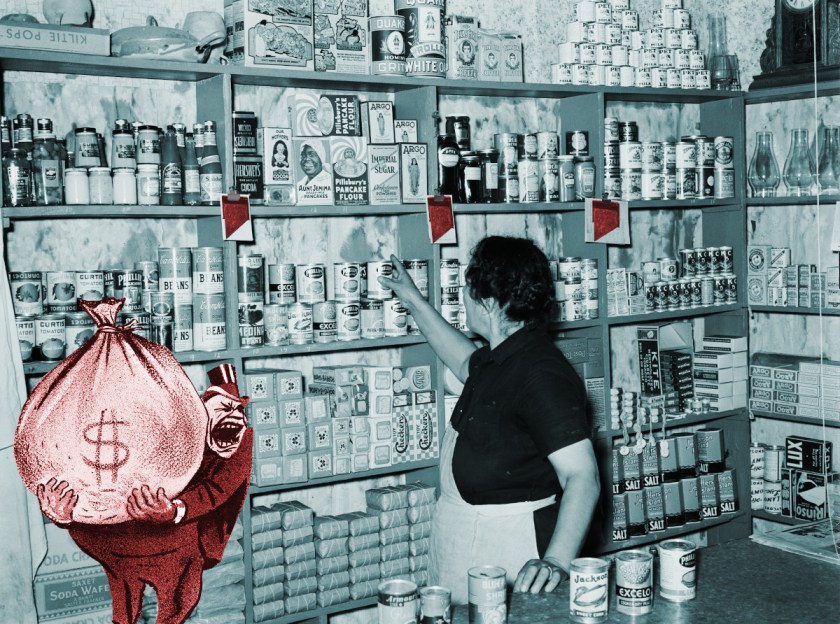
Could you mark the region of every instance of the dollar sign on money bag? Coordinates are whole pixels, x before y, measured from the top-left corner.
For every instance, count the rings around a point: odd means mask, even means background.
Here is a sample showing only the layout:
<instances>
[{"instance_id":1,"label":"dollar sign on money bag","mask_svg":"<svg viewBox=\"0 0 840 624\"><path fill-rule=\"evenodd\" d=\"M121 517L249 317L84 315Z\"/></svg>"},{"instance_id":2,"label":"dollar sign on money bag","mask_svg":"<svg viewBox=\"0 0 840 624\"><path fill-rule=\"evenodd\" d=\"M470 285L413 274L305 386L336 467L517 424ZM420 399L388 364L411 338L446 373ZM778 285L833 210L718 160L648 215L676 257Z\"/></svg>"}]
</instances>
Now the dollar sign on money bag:
<instances>
[{"instance_id":1,"label":"dollar sign on money bag","mask_svg":"<svg viewBox=\"0 0 840 624\"><path fill-rule=\"evenodd\" d=\"M114 322L124 300L107 299L101 302L82 302L82 307L96 320L97 330L93 337L51 371L36 385L22 409L15 435L14 453L20 475L28 489L34 493L39 485L53 477L68 482L79 498L73 513L73 521L92 524L113 524L131 520L125 509L130 490L147 484L155 491L162 486L170 499L176 497L189 482L202 461L208 418L204 404L181 366L169 350L134 334L131 325L119 326Z\"/></svg>"}]
</instances>

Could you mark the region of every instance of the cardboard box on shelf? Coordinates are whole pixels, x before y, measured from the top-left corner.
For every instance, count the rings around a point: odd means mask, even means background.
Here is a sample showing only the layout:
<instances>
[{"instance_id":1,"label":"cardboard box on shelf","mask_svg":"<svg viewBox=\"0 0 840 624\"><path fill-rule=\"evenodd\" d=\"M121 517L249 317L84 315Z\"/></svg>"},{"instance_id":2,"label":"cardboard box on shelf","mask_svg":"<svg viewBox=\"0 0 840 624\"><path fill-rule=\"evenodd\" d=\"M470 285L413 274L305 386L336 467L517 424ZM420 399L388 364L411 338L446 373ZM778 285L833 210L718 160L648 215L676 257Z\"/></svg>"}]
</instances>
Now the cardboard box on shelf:
<instances>
[{"instance_id":1,"label":"cardboard box on shelf","mask_svg":"<svg viewBox=\"0 0 840 624\"><path fill-rule=\"evenodd\" d=\"M417 143L419 139L418 134L417 120L413 119L396 119L394 122L394 131L395 141L398 143Z\"/></svg>"},{"instance_id":2,"label":"cardboard box on shelf","mask_svg":"<svg viewBox=\"0 0 840 624\"><path fill-rule=\"evenodd\" d=\"M371 205L393 205L401 202L400 183L400 159L399 146L395 144L387 145L368 145L368 153L370 201Z\"/></svg>"},{"instance_id":3,"label":"cardboard box on shelf","mask_svg":"<svg viewBox=\"0 0 840 624\"><path fill-rule=\"evenodd\" d=\"M34 583L35 604L38 613L39 621L48 621L62 620L66 621L70 618L80 617L89 612L96 612L110 606L111 597L107 577L102 567L96 565L91 567L44 574L40 573L35 576Z\"/></svg>"},{"instance_id":4,"label":"cardboard box on shelf","mask_svg":"<svg viewBox=\"0 0 840 624\"><path fill-rule=\"evenodd\" d=\"M271 205L294 205L296 198L295 189L292 133L291 128L263 127L258 129L258 143L262 146L263 172L264 180L263 193L264 203Z\"/></svg>"},{"instance_id":5,"label":"cardboard box on shelf","mask_svg":"<svg viewBox=\"0 0 840 624\"><path fill-rule=\"evenodd\" d=\"M368 160L367 145L364 138L358 137L343 136L341 137L331 137L330 142L334 192L336 205L367 205L369 201Z\"/></svg>"},{"instance_id":6,"label":"cardboard box on shelf","mask_svg":"<svg viewBox=\"0 0 840 624\"><path fill-rule=\"evenodd\" d=\"M369 101L361 103L362 134L366 139L369 144L395 144L394 123L394 106L393 102L387 101Z\"/></svg>"},{"instance_id":7,"label":"cardboard box on shelf","mask_svg":"<svg viewBox=\"0 0 840 624\"><path fill-rule=\"evenodd\" d=\"M225 19L227 31L234 34L226 49L232 63L253 66L274 66L289 69L314 70L313 20L313 2L305 0L287 4L282 12L277 11L276 3L269 0L225 0Z\"/></svg>"},{"instance_id":8,"label":"cardboard box on shelf","mask_svg":"<svg viewBox=\"0 0 840 624\"><path fill-rule=\"evenodd\" d=\"M370 70L370 55L367 30L369 9L367 0L319 0L315 5L314 27L315 71L348 74L368 74Z\"/></svg>"},{"instance_id":9,"label":"cardboard box on shelf","mask_svg":"<svg viewBox=\"0 0 840 624\"><path fill-rule=\"evenodd\" d=\"M428 180L427 169L428 165L427 152L427 145L423 143L400 143L400 152L402 203L425 203L428 195Z\"/></svg>"},{"instance_id":10,"label":"cardboard box on shelf","mask_svg":"<svg viewBox=\"0 0 840 624\"><path fill-rule=\"evenodd\" d=\"M108 30L64 25L6 21L0 31L0 46L13 48L34 49L75 54L110 56L111 52L111 38Z\"/></svg>"},{"instance_id":11,"label":"cardboard box on shelf","mask_svg":"<svg viewBox=\"0 0 840 624\"><path fill-rule=\"evenodd\" d=\"M293 139L294 150L293 155L295 170L295 192L298 205L330 206L334 204L334 192L332 170L330 163L330 145L328 139L311 138Z\"/></svg>"}]
</instances>

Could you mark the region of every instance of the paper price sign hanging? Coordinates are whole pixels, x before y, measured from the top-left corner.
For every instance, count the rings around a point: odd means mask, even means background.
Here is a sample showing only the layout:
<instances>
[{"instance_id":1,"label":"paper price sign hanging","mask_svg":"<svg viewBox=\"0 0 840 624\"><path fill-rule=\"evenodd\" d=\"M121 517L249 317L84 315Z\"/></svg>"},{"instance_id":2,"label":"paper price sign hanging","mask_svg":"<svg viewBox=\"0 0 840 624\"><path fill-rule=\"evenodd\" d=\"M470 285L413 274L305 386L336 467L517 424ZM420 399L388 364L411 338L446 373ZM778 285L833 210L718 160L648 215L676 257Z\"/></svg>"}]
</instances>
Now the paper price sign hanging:
<instances>
[{"instance_id":1,"label":"paper price sign hanging","mask_svg":"<svg viewBox=\"0 0 840 624\"><path fill-rule=\"evenodd\" d=\"M617 245L630 245L629 212L627 202L618 202L607 200L596 200L591 198L586 200L585 207L585 241Z\"/></svg>"},{"instance_id":2,"label":"paper price sign hanging","mask_svg":"<svg viewBox=\"0 0 840 624\"><path fill-rule=\"evenodd\" d=\"M248 195L242 195L232 190L227 194L222 194L220 198L223 234L224 240L231 240L249 242L254 240Z\"/></svg>"},{"instance_id":3,"label":"paper price sign hanging","mask_svg":"<svg viewBox=\"0 0 840 624\"><path fill-rule=\"evenodd\" d=\"M426 201L430 240L434 244L455 244L457 241L454 216L452 206L452 198L449 194L444 196L437 195L433 196L428 196Z\"/></svg>"}]
</instances>

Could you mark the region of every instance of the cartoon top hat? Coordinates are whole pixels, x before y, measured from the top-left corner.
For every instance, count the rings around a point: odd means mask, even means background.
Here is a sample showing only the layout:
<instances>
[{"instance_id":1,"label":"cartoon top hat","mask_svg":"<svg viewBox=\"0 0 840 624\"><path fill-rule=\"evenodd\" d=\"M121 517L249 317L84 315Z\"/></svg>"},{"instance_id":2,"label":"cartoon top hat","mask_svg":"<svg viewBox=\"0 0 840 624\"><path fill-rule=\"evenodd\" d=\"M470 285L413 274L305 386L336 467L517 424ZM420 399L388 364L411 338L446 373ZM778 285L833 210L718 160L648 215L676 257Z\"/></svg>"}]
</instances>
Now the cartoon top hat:
<instances>
[{"instance_id":1,"label":"cartoon top hat","mask_svg":"<svg viewBox=\"0 0 840 624\"><path fill-rule=\"evenodd\" d=\"M236 369L232 364L224 363L210 370L207 374L210 381L210 386L206 389L202 398L205 401L215 395L221 395L241 403L245 406L249 403L249 397L240 397L237 384Z\"/></svg>"}]
</instances>

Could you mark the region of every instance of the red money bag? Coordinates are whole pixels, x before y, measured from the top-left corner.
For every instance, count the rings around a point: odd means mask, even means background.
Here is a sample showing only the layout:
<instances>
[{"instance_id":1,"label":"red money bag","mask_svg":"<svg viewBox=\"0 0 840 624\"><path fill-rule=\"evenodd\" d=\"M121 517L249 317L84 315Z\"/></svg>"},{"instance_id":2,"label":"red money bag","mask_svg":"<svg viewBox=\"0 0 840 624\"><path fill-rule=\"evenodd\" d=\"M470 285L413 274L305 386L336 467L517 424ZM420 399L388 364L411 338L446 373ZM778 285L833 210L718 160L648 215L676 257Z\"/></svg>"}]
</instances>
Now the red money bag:
<instances>
[{"instance_id":1,"label":"red money bag","mask_svg":"<svg viewBox=\"0 0 840 624\"><path fill-rule=\"evenodd\" d=\"M77 350L48 373L35 387L23 407L15 433L14 452L19 472L27 488L32 492L51 477L68 482L79 497L72 521L93 524L112 524L131 520L125 510L127 498L132 489L147 483L153 491L162 486L170 499L180 494L197 470L202 459L208 420L204 405L185 372L170 350L134 334L133 323L116 326L116 316L126 300L106 299L100 302L81 301L82 308L96 321L97 332Z\"/></svg>"}]
</instances>

